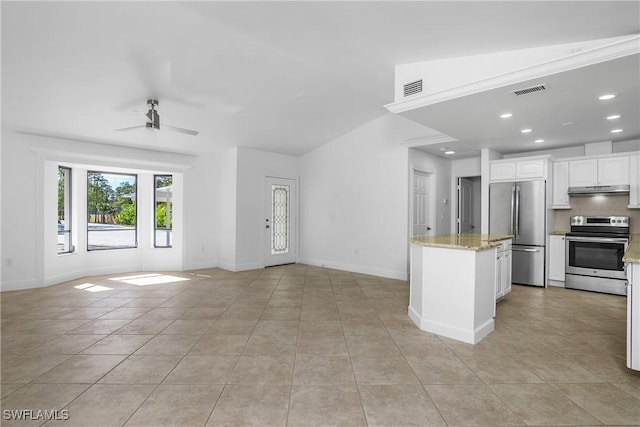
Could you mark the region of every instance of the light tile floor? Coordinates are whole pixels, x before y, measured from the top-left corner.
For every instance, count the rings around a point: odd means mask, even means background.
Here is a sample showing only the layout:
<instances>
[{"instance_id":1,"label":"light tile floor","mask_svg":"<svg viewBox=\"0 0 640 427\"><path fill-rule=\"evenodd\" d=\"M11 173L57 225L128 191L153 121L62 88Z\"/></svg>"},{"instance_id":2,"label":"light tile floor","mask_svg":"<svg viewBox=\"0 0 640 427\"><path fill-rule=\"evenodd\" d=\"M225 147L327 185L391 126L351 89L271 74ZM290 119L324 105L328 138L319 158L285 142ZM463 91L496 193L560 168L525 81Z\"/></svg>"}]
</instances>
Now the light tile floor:
<instances>
[{"instance_id":1,"label":"light tile floor","mask_svg":"<svg viewBox=\"0 0 640 427\"><path fill-rule=\"evenodd\" d=\"M5 419L8 410L68 410L69 420L51 420L43 425L76 426L287 426L534 425L640 425L640 373L625 369L626 299L622 297L555 288L543 289L518 286L498 305L495 331L475 347L418 330L406 316L409 290L406 282L301 265L291 265L235 274L217 269L180 273L140 273L86 278L42 289L2 293L1 331L2 425L42 425L40 420L15 421Z\"/></svg>"}]
</instances>

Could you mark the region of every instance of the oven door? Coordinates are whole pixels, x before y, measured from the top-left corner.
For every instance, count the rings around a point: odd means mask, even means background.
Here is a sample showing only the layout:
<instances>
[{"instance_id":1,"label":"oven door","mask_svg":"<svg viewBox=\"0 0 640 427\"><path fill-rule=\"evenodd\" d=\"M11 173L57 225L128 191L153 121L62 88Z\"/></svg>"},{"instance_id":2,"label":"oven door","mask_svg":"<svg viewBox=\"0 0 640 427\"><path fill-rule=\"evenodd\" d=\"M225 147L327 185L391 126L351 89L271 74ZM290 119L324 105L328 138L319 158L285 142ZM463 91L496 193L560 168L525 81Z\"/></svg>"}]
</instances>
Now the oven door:
<instances>
[{"instance_id":1,"label":"oven door","mask_svg":"<svg viewBox=\"0 0 640 427\"><path fill-rule=\"evenodd\" d=\"M624 238L587 237L579 236L566 236L566 273L579 275L623 279L623 281L626 277L622 259L628 245L628 239Z\"/></svg>"}]
</instances>

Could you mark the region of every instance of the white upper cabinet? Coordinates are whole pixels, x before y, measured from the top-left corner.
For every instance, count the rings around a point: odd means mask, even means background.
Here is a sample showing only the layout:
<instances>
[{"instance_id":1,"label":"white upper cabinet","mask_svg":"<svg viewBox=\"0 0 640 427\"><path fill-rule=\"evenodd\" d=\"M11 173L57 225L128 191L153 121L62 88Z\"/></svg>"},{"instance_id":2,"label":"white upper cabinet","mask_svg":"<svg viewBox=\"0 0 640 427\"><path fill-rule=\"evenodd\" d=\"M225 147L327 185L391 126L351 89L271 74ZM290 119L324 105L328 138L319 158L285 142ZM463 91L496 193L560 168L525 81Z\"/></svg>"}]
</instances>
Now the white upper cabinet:
<instances>
[{"instance_id":1,"label":"white upper cabinet","mask_svg":"<svg viewBox=\"0 0 640 427\"><path fill-rule=\"evenodd\" d=\"M629 185L629 157L626 156L622 157L611 157L598 159L598 185Z\"/></svg>"},{"instance_id":2,"label":"white upper cabinet","mask_svg":"<svg viewBox=\"0 0 640 427\"><path fill-rule=\"evenodd\" d=\"M490 180L511 180L515 179L516 175L516 170L515 161L511 161L507 162L502 162L498 163L493 161L490 166Z\"/></svg>"},{"instance_id":3,"label":"white upper cabinet","mask_svg":"<svg viewBox=\"0 0 640 427\"><path fill-rule=\"evenodd\" d=\"M569 187L576 187L597 186L597 171L598 163L597 159L587 159L583 160L574 160L570 162Z\"/></svg>"},{"instance_id":4,"label":"white upper cabinet","mask_svg":"<svg viewBox=\"0 0 640 427\"><path fill-rule=\"evenodd\" d=\"M508 181L519 180L546 179L547 171L548 155L543 158L519 159L497 160L490 162L490 181Z\"/></svg>"},{"instance_id":5,"label":"white upper cabinet","mask_svg":"<svg viewBox=\"0 0 640 427\"><path fill-rule=\"evenodd\" d=\"M535 160L516 160L516 178L546 178L546 161L541 159Z\"/></svg>"},{"instance_id":6,"label":"white upper cabinet","mask_svg":"<svg viewBox=\"0 0 640 427\"><path fill-rule=\"evenodd\" d=\"M629 182L630 186L629 203L629 208L640 208L640 155L634 155L629 158Z\"/></svg>"},{"instance_id":7,"label":"white upper cabinet","mask_svg":"<svg viewBox=\"0 0 640 427\"><path fill-rule=\"evenodd\" d=\"M574 160L570 161L569 187L583 187L613 185L629 185L629 157L624 156L618 157L609 157Z\"/></svg>"},{"instance_id":8,"label":"white upper cabinet","mask_svg":"<svg viewBox=\"0 0 640 427\"><path fill-rule=\"evenodd\" d=\"M569 201L568 189L569 185L569 161L558 161L553 163L553 172L552 195L552 209L570 209L571 207Z\"/></svg>"}]
</instances>

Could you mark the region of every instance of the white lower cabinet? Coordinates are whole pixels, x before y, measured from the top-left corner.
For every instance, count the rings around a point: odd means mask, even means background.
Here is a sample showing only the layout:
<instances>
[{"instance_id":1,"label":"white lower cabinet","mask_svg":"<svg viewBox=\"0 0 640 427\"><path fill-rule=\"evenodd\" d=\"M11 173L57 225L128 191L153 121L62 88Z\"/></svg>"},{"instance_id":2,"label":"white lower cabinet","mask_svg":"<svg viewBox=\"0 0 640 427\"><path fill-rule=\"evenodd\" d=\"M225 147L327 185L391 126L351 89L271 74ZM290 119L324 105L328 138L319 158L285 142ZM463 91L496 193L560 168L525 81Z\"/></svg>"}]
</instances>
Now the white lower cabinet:
<instances>
[{"instance_id":1,"label":"white lower cabinet","mask_svg":"<svg viewBox=\"0 0 640 427\"><path fill-rule=\"evenodd\" d=\"M495 274L496 279L495 286L496 300L501 298L511 291L512 265L512 259L511 240L506 240L501 242L501 246L498 248L497 253L495 269L496 269Z\"/></svg>"},{"instance_id":2,"label":"white lower cabinet","mask_svg":"<svg viewBox=\"0 0 640 427\"><path fill-rule=\"evenodd\" d=\"M549 235L549 280L561 282L565 282L565 236L561 235Z\"/></svg>"}]
</instances>

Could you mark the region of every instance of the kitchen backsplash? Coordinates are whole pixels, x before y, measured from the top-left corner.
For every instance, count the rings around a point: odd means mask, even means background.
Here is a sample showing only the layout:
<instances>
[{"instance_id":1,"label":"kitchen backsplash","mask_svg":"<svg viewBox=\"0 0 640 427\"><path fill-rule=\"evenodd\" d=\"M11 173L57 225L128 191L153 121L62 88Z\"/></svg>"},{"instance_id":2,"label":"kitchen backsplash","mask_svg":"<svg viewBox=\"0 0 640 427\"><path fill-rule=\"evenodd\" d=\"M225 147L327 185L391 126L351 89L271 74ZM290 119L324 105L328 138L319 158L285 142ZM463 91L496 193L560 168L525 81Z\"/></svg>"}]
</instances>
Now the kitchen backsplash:
<instances>
[{"instance_id":1,"label":"kitchen backsplash","mask_svg":"<svg viewBox=\"0 0 640 427\"><path fill-rule=\"evenodd\" d=\"M621 195L613 196L595 196L573 197L570 198L571 209L565 210L555 210L555 231L570 231L570 217L574 215L595 216L630 216L630 232L635 234L640 233L640 209L628 209L629 199L629 195Z\"/></svg>"}]
</instances>

